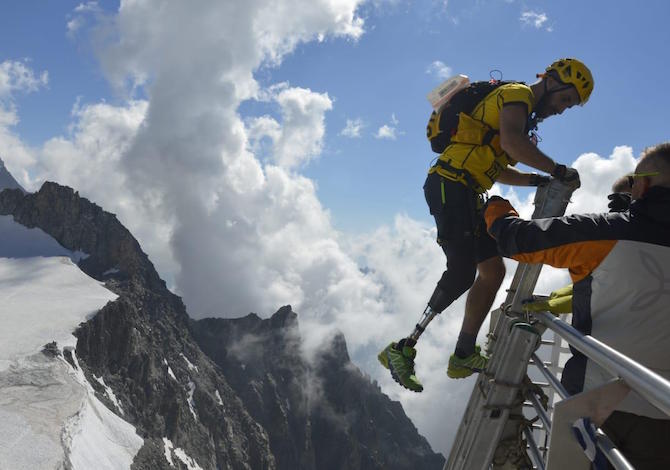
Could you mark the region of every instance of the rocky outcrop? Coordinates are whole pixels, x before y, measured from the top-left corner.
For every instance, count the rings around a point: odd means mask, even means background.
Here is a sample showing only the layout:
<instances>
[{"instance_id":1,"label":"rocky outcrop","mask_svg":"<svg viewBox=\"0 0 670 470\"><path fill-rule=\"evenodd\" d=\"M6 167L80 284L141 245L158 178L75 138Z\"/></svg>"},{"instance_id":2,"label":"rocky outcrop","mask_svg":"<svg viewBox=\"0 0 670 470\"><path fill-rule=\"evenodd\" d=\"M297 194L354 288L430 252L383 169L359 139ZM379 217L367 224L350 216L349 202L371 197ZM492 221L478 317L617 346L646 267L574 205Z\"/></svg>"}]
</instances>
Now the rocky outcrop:
<instances>
[{"instance_id":1,"label":"rocky outcrop","mask_svg":"<svg viewBox=\"0 0 670 470\"><path fill-rule=\"evenodd\" d=\"M297 316L287 305L265 321L254 314L238 319L210 318L191 322L191 329L202 349L224 372L229 383L241 398L250 414L268 430L272 452L276 456L278 469L387 470L416 468L427 469L441 469L444 463L444 457L432 452L426 440L420 436L398 402L392 401L350 361L344 336L338 335L314 357L307 360L303 358Z\"/></svg>"},{"instance_id":2,"label":"rocky outcrop","mask_svg":"<svg viewBox=\"0 0 670 470\"><path fill-rule=\"evenodd\" d=\"M83 257L79 263L79 267L93 278L104 281L108 281L113 285L120 283L125 284L126 290L134 283L160 295L170 294L168 290L134 237L118 220L115 215L107 212L97 205L84 198L72 189L47 181L37 193L25 194L19 189L0 191L0 215L12 215L15 221L29 228L38 227L50 235L66 248L74 252L81 252Z\"/></svg>"},{"instance_id":3,"label":"rocky outcrop","mask_svg":"<svg viewBox=\"0 0 670 470\"><path fill-rule=\"evenodd\" d=\"M180 448L203 469L352 469L440 469L445 459L432 451L404 413L399 403L390 400L350 362L344 338L339 336L310 362L303 358L297 316L287 305L267 320L253 314L234 320L214 319L191 321L180 298L169 291L138 243L116 218L69 188L46 182L38 193L28 194L10 189L0 192L0 215L12 215L16 221L28 227L39 227L68 249L85 253L78 266L120 296L77 329L76 360L64 354L73 367L81 367L100 399L113 411L135 426L145 443L133 462L134 469L187 468L177 457L168 462L169 447ZM57 345L49 344L44 350L52 355L59 354Z\"/></svg>"}]
</instances>

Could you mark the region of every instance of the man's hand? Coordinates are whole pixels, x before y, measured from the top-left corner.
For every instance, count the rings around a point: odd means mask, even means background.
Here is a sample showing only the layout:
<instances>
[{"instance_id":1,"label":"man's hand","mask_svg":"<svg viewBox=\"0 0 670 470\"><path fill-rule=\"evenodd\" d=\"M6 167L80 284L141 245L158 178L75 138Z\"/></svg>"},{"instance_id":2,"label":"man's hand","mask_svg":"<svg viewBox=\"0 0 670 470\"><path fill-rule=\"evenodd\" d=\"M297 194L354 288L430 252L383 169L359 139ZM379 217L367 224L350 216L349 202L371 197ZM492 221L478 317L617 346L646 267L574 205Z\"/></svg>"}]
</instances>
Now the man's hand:
<instances>
[{"instance_id":1,"label":"man's hand","mask_svg":"<svg viewBox=\"0 0 670 470\"><path fill-rule=\"evenodd\" d=\"M623 212L627 211L630 207L631 199L631 194L622 192L616 192L607 196L610 201L608 205L610 212Z\"/></svg>"},{"instance_id":2,"label":"man's hand","mask_svg":"<svg viewBox=\"0 0 670 470\"><path fill-rule=\"evenodd\" d=\"M551 181L551 177L534 173L529 175L529 186L536 186L534 187L541 186L547 184Z\"/></svg>"},{"instance_id":3,"label":"man's hand","mask_svg":"<svg viewBox=\"0 0 670 470\"><path fill-rule=\"evenodd\" d=\"M513 207L508 200L496 195L494 195L488 199L483 208L484 216L487 226L487 230L490 233L491 226L496 219L506 216L513 216L518 217L519 215L517 211Z\"/></svg>"},{"instance_id":4,"label":"man's hand","mask_svg":"<svg viewBox=\"0 0 670 470\"><path fill-rule=\"evenodd\" d=\"M563 183L572 187L579 188L581 184L580 180L579 175L576 169L568 167L562 164L557 164L551 174L554 177Z\"/></svg>"}]
</instances>

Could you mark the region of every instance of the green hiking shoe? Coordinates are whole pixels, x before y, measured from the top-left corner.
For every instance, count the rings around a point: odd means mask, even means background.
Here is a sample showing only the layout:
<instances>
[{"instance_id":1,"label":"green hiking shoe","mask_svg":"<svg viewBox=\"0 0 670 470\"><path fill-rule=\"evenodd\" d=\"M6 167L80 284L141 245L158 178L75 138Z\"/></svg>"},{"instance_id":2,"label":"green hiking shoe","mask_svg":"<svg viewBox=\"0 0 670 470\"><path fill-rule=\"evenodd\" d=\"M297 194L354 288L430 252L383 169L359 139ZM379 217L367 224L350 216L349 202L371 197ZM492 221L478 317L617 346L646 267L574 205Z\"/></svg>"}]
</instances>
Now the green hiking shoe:
<instances>
[{"instance_id":1,"label":"green hiking shoe","mask_svg":"<svg viewBox=\"0 0 670 470\"><path fill-rule=\"evenodd\" d=\"M460 358L453 354L449 358L447 373L448 377L458 379L467 377L476 372L482 372L486 367L489 359L485 356L481 354L481 349L478 344L475 348L475 352L466 358Z\"/></svg>"},{"instance_id":2,"label":"green hiking shoe","mask_svg":"<svg viewBox=\"0 0 670 470\"><path fill-rule=\"evenodd\" d=\"M391 348L393 348L397 346L397 342L392 342L378 354L377 359L378 357L378 360L384 368L389 369L387 354L387 350Z\"/></svg>"},{"instance_id":3,"label":"green hiking shoe","mask_svg":"<svg viewBox=\"0 0 670 470\"><path fill-rule=\"evenodd\" d=\"M404 387L412 391L421 392L424 388L415 375L414 366L414 359L416 355L416 349L409 346L399 346L405 342L401 341L400 343L391 342L378 356L380 363L385 367L389 369L394 380Z\"/></svg>"}]
</instances>

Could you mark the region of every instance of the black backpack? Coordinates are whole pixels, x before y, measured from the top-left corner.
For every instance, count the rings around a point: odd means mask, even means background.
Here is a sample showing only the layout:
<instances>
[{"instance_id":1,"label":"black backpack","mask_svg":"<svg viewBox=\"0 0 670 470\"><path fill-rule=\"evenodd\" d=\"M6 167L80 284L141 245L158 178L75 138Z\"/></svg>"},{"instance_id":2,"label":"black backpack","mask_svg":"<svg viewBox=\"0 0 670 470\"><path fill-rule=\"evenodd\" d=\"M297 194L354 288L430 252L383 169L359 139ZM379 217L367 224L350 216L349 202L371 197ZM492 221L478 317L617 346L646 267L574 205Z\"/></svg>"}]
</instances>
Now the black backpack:
<instances>
[{"instance_id":1,"label":"black backpack","mask_svg":"<svg viewBox=\"0 0 670 470\"><path fill-rule=\"evenodd\" d=\"M489 81L480 81L471 83L469 86L458 92L445 104L439 112L433 111L427 125L427 137L430 141L432 150L437 153L441 154L451 142L451 138L456 134L459 121L459 113L463 112L467 114L471 113L480 101L484 99L487 95L500 86L506 84L520 82L495 80Z\"/></svg>"}]
</instances>

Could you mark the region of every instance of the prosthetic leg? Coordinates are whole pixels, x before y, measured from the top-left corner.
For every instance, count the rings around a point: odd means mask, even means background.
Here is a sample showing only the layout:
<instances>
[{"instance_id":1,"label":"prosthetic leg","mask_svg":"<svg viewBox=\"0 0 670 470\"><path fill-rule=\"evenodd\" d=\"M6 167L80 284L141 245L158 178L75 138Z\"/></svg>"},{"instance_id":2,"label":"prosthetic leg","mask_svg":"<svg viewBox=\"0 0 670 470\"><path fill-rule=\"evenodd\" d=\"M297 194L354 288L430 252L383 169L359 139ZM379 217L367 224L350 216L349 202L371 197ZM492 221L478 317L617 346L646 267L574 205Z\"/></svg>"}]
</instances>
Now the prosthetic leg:
<instances>
[{"instance_id":1,"label":"prosthetic leg","mask_svg":"<svg viewBox=\"0 0 670 470\"><path fill-rule=\"evenodd\" d=\"M421 392L424 388L416 377L414 369L414 359L416 355L416 351L414 348L418 339L435 316L444 310L451 302L446 296L443 290L438 286L434 291L422 316L419 322L410 336L399 341L390 343L385 349L380 352L378 359L383 366L389 369L394 380L407 389L417 392Z\"/></svg>"},{"instance_id":2,"label":"prosthetic leg","mask_svg":"<svg viewBox=\"0 0 670 470\"><path fill-rule=\"evenodd\" d=\"M405 345L413 347L430 322L447 307L451 303L442 289L437 285L423 313L419 322L415 326L415 328L411 335L405 339Z\"/></svg>"}]
</instances>

